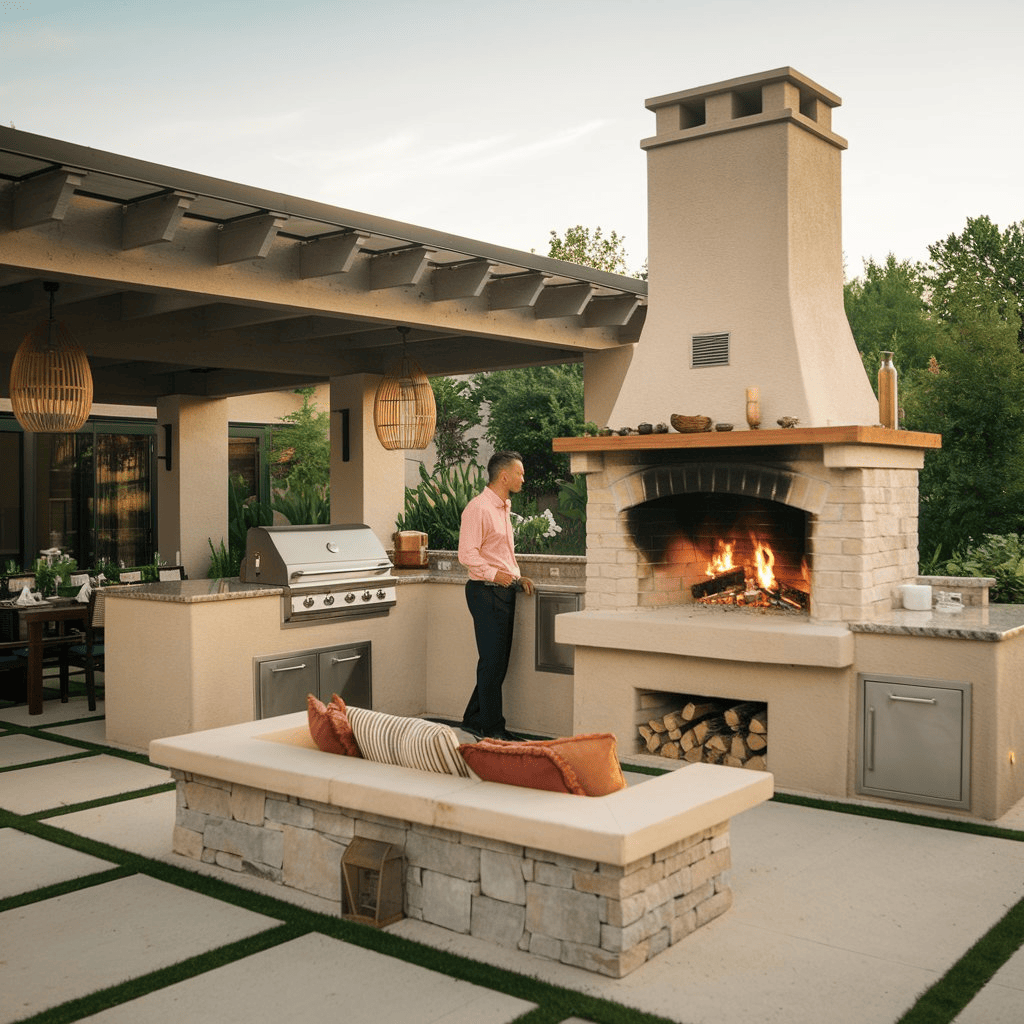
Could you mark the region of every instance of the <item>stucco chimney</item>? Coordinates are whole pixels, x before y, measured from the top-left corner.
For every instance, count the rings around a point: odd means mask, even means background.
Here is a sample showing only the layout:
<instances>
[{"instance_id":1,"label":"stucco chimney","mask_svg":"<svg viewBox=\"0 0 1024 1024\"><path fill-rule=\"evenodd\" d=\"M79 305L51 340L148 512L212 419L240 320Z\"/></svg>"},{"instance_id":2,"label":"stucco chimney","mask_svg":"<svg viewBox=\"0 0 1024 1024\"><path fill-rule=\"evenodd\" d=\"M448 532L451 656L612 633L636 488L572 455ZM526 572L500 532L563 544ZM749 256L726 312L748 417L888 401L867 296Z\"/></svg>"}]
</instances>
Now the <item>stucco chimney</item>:
<instances>
[{"instance_id":1,"label":"stucco chimney","mask_svg":"<svg viewBox=\"0 0 1024 1024\"><path fill-rule=\"evenodd\" d=\"M641 338L634 351L607 423L614 428L667 420L670 414L706 415L745 430L745 390L759 387L763 427L775 428L778 417L795 416L803 427L877 423L879 410L844 313L839 160L847 142L831 130L831 113L841 100L790 67L776 70L650 99L645 105L656 114L656 135L641 142L648 155L649 217L649 312Z\"/></svg>"}]
</instances>

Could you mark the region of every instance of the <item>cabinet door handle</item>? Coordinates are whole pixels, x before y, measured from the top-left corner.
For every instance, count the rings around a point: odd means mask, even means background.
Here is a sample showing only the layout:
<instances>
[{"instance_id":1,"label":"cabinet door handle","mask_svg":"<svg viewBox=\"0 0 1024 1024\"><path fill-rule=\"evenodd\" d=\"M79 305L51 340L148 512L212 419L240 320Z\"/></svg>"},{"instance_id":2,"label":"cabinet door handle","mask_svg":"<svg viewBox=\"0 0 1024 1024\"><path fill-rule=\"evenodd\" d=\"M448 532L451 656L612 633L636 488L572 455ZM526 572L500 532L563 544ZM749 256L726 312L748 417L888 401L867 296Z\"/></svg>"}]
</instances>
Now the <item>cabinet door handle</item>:
<instances>
[{"instance_id":1,"label":"cabinet door handle","mask_svg":"<svg viewBox=\"0 0 1024 1024\"><path fill-rule=\"evenodd\" d=\"M868 734L867 771L872 772L874 768L875 740L875 709L872 705L868 710Z\"/></svg>"},{"instance_id":2,"label":"cabinet door handle","mask_svg":"<svg viewBox=\"0 0 1024 1024\"><path fill-rule=\"evenodd\" d=\"M306 668L305 663L292 666L284 667L279 668L275 667L270 670L273 674L301 670Z\"/></svg>"},{"instance_id":3,"label":"cabinet door handle","mask_svg":"<svg viewBox=\"0 0 1024 1024\"><path fill-rule=\"evenodd\" d=\"M918 698L889 694L889 699L893 701L914 703L935 705L937 703L936 699Z\"/></svg>"},{"instance_id":4,"label":"cabinet door handle","mask_svg":"<svg viewBox=\"0 0 1024 1024\"><path fill-rule=\"evenodd\" d=\"M338 664L360 660L362 656L357 654L348 657L340 658L335 657L331 659L331 664Z\"/></svg>"}]
</instances>

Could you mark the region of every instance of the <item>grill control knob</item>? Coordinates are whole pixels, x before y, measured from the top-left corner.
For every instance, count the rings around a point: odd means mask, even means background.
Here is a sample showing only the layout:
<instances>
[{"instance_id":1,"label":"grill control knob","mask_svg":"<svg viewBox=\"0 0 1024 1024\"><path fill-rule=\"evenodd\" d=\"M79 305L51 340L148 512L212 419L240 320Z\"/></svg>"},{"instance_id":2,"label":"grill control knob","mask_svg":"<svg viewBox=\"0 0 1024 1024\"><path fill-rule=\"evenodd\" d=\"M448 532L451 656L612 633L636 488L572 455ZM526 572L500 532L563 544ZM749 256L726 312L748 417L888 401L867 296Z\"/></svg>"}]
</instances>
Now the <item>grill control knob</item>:
<instances>
[{"instance_id":1,"label":"grill control knob","mask_svg":"<svg viewBox=\"0 0 1024 1024\"><path fill-rule=\"evenodd\" d=\"M372 599L372 593L368 590L363 592L361 596L363 601L368 601Z\"/></svg>"},{"instance_id":2,"label":"grill control knob","mask_svg":"<svg viewBox=\"0 0 1024 1024\"><path fill-rule=\"evenodd\" d=\"M351 603L355 601L356 597L355 593L350 591L345 594L344 599L346 603Z\"/></svg>"},{"instance_id":3,"label":"grill control knob","mask_svg":"<svg viewBox=\"0 0 1024 1024\"><path fill-rule=\"evenodd\" d=\"M388 594L382 589L381 589L376 592L376 597L380 600L385 600Z\"/></svg>"},{"instance_id":4,"label":"grill control knob","mask_svg":"<svg viewBox=\"0 0 1024 1024\"><path fill-rule=\"evenodd\" d=\"M324 605L330 607L335 603L335 595L329 595L324 598Z\"/></svg>"},{"instance_id":5,"label":"grill control knob","mask_svg":"<svg viewBox=\"0 0 1024 1024\"><path fill-rule=\"evenodd\" d=\"M314 604L314 600L311 596L307 596L302 603L305 608L312 608Z\"/></svg>"}]
</instances>

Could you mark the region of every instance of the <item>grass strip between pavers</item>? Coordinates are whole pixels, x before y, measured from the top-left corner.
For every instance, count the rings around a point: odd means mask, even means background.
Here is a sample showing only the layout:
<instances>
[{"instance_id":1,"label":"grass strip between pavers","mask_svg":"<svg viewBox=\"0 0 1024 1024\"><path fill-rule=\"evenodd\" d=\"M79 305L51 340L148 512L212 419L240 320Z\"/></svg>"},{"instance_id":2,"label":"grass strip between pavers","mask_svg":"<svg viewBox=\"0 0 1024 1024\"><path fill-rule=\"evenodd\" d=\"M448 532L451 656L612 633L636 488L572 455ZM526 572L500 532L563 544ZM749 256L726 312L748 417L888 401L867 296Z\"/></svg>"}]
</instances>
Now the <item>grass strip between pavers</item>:
<instances>
[{"instance_id":1,"label":"grass strip between pavers","mask_svg":"<svg viewBox=\"0 0 1024 1024\"><path fill-rule=\"evenodd\" d=\"M85 750L75 753L57 757L45 758L35 761L0 767L0 774L26 769L61 763L99 756L100 751Z\"/></svg>"}]
</instances>

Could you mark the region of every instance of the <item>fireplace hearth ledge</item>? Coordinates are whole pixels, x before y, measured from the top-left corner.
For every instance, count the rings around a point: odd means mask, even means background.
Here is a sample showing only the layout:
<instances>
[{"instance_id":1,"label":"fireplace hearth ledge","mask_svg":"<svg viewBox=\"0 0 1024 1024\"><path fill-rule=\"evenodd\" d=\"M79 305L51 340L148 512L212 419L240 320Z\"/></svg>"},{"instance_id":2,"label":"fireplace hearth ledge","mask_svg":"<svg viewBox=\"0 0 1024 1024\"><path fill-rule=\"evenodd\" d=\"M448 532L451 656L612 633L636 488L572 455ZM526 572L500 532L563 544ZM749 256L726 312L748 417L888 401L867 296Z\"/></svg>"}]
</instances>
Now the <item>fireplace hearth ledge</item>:
<instances>
[{"instance_id":1,"label":"fireplace hearth ledge","mask_svg":"<svg viewBox=\"0 0 1024 1024\"><path fill-rule=\"evenodd\" d=\"M753 656L761 663L838 668L850 667L854 661L854 635L846 625L812 622L798 616L774 615L689 606L679 606L665 609L637 609L626 611L600 610L566 613L556 617L556 642L586 647L605 648L742 662L749 662Z\"/></svg>"}]
</instances>

